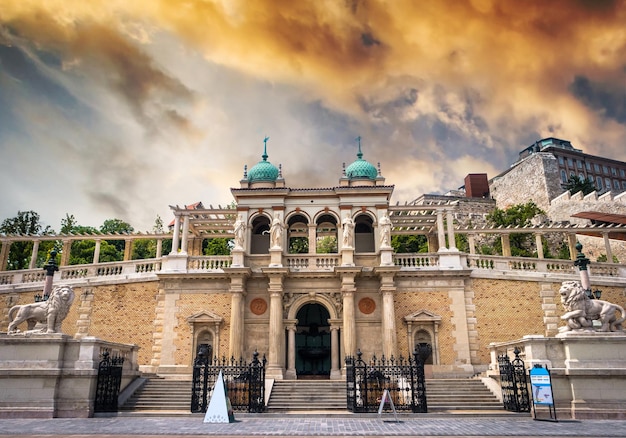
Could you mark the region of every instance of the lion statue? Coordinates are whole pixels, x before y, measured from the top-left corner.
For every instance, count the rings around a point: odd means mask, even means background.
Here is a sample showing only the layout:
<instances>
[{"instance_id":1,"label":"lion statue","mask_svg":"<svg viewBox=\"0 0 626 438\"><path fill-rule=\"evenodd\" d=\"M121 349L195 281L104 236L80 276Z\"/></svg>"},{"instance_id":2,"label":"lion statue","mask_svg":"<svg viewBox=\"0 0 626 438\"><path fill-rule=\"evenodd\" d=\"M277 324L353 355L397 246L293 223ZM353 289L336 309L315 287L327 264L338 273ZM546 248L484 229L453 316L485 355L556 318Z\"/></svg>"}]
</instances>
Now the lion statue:
<instances>
[{"instance_id":1,"label":"lion statue","mask_svg":"<svg viewBox=\"0 0 626 438\"><path fill-rule=\"evenodd\" d=\"M624 310L621 306L602 300L589 298L581 284L576 281L564 281L559 291L561 302L566 311L561 317L561 319L567 321L567 325L559 329L560 333L572 330L586 330L593 331L593 320L599 320L601 325L596 331L603 332L608 332L623 331L622 324L626 319L626 314ZM621 318L617 317L616 313L617 309L621 314Z\"/></svg>"},{"instance_id":2,"label":"lion statue","mask_svg":"<svg viewBox=\"0 0 626 438\"><path fill-rule=\"evenodd\" d=\"M19 333L17 326L23 322L27 322L28 327L28 331L33 331L38 322L44 326L35 332L46 333L56 333L61 332L61 324L68 314L75 295L73 290L70 286L65 285L54 287L48 299L49 300L29 304L13 306L9 312L9 318L11 321L8 327L8 334Z\"/></svg>"}]
</instances>

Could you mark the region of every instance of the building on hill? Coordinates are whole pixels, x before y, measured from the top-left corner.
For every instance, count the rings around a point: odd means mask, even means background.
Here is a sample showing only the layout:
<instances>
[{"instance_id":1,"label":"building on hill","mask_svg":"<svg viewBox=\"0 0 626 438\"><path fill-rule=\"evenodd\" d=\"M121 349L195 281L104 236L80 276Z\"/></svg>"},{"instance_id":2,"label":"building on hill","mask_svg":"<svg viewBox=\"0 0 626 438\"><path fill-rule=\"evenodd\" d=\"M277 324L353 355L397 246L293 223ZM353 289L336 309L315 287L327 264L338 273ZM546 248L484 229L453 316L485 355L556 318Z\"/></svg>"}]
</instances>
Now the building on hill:
<instances>
[{"instance_id":1,"label":"building on hill","mask_svg":"<svg viewBox=\"0 0 626 438\"><path fill-rule=\"evenodd\" d=\"M201 346L209 346L216 357L251 358L255 350L267 356L267 376L276 379L321 377L338 380L345 377L344 359L360 350L365 356L408 357L420 343L432 346L427 372L439 377L470 376L488 369L490 362L489 344L519 339L525 335L555 335L558 330L559 287L563 280L576 280L579 274L571 260L546 260L540 248L536 258L511 257L509 238L514 233L533 233L539 243L548 232L564 234L572 251L579 233L599 231L602 227L537 226L520 229L489 229L475 221L494 206L490 199L456 199L428 194L403 205L389 203L395 186L387 184L380 168L365 160L359 146L356 160L339 172L338 184L330 187L290 188L280 168L271 163L266 152L231 191L236 207L171 207L174 218L171 235L125 235L125 260L101 264L95 255L93 265L68 266L65 253L54 281L74 285L77 299L64 323L63 331L81 338L89 336L138 345L140 370L166 376L189 377L195 355ZM14 242L59 240L68 255L75 240L119 240L121 236L0 236L0 330L6 330L10 307L29 302L44 284L41 269L5 271ZM605 299L623 304L625 266L613 264L593 264L592 287L601 288ZM502 255L482 256L475 252L476 237L483 234L495 235L502 241ZM155 239L155 258L134 261L127 257L135 240ZM395 236L418 237L427 243L426 252L401 252L393 247ZM203 256L203 243L212 239L232 239L231 255ZM456 247L459 234L467 241L467 252ZM164 240L171 240L171 253L161 254Z\"/></svg>"}]
</instances>

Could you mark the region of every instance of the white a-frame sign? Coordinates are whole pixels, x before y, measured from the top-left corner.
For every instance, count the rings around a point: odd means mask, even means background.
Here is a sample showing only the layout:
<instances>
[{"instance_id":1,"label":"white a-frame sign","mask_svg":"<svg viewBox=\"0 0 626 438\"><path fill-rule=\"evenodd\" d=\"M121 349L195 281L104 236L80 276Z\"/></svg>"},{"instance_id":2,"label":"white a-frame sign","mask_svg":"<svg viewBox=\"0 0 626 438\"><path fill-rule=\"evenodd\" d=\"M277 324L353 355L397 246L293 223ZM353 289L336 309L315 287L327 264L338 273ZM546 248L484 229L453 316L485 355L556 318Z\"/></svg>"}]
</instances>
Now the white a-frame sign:
<instances>
[{"instance_id":1,"label":"white a-frame sign","mask_svg":"<svg viewBox=\"0 0 626 438\"><path fill-rule=\"evenodd\" d=\"M204 423L231 423L235 421L230 401L227 395L222 374L222 372L220 371L213 389L212 395L204 419Z\"/></svg>"}]
</instances>

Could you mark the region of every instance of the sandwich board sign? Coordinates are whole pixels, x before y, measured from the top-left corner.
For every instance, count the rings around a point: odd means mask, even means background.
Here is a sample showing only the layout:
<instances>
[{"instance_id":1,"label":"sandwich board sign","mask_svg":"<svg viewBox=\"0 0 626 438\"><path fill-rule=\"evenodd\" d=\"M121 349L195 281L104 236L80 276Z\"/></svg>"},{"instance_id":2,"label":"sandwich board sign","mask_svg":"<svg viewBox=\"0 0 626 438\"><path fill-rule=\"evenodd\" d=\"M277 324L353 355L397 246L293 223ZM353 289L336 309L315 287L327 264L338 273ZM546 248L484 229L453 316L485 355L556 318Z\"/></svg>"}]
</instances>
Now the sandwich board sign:
<instances>
[{"instance_id":1,"label":"sandwich board sign","mask_svg":"<svg viewBox=\"0 0 626 438\"><path fill-rule=\"evenodd\" d=\"M554 404L550 373L548 369L539 364L535 364L529 373L532 392L534 417L535 420L542 420L536 417L536 406L546 406L549 408L550 418L545 420L552 421L557 421L556 415L556 411Z\"/></svg>"},{"instance_id":2,"label":"sandwich board sign","mask_svg":"<svg viewBox=\"0 0 626 438\"><path fill-rule=\"evenodd\" d=\"M211 399L204 418L204 423L233 423L235 420L230 401L227 395L222 374L222 371L220 371L212 392Z\"/></svg>"},{"instance_id":3,"label":"sandwich board sign","mask_svg":"<svg viewBox=\"0 0 626 438\"><path fill-rule=\"evenodd\" d=\"M396 422L399 422L396 411L395 406L391 397L388 389L385 389L381 398L381 399L378 411L378 415L381 416L382 413L386 402L389 403L393 412L394 416Z\"/></svg>"}]
</instances>

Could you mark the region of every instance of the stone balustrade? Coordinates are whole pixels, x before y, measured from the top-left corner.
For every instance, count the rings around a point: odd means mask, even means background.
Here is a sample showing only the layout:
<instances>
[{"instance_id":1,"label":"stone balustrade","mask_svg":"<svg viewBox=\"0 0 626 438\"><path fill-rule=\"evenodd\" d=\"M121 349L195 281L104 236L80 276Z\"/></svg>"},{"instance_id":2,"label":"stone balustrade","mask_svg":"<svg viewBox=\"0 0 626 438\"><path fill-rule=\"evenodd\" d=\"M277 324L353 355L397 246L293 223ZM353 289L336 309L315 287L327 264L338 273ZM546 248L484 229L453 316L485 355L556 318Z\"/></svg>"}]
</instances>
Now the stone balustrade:
<instances>
[{"instance_id":1,"label":"stone balustrade","mask_svg":"<svg viewBox=\"0 0 626 438\"><path fill-rule=\"evenodd\" d=\"M285 257L287 267L294 271L333 271L334 268L341 265L341 256L331 254L315 255L299 254L301 255L289 255Z\"/></svg>"}]
</instances>

